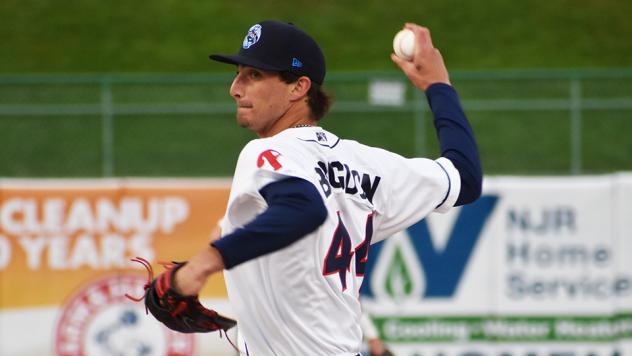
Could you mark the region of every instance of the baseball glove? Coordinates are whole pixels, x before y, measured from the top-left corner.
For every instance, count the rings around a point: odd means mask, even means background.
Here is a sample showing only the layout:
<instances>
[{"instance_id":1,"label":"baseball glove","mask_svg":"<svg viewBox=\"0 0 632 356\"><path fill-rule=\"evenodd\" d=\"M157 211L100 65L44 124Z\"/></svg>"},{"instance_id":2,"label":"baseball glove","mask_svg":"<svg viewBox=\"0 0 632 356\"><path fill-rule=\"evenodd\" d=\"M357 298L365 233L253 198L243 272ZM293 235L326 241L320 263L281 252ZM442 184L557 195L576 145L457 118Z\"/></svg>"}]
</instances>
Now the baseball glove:
<instances>
[{"instance_id":1,"label":"baseball glove","mask_svg":"<svg viewBox=\"0 0 632 356\"><path fill-rule=\"evenodd\" d=\"M221 315L215 311L208 309L201 304L197 296L184 296L176 292L173 288L175 272L187 263L174 262L170 264L163 264L167 270L154 279L153 271L149 262L142 258L138 257L131 260L142 264L149 272L148 282L144 285L145 293L141 298L136 298L126 294L129 299L140 302L144 299L146 309L158 320L170 329L183 333L202 333L220 330L226 331L236 325L236 321Z\"/></svg>"}]
</instances>

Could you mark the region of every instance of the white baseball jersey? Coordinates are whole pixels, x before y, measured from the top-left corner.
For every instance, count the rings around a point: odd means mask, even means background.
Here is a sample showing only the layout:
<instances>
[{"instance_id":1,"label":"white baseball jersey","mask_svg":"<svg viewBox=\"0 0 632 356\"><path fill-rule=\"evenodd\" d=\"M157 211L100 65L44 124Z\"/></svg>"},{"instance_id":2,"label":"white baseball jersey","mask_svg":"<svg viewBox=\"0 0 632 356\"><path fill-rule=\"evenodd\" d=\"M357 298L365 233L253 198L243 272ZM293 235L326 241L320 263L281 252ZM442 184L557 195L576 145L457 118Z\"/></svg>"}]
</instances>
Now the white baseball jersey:
<instances>
[{"instance_id":1,"label":"white baseball jersey","mask_svg":"<svg viewBox=\"0 0 632 356\"><path fill-rule=\"evenodd\" d=\"M246 145L239 156L226 213L221 225L223 234L229 233L253 220L268 205L258 191L269 183L290 177L302 178L314 184L320 192L328 212L328 218L317 230L285 248L246 262L224 272L230 301L238 321L242 353L257 356L281 355L285 356L308 355L337 356L357 355L361 347L359 288L362 282L369 244L383 239L410 226L433 211L445 212L455 204L460 188L460 176L448 158L440 158L435 161L422 158L408 159L388 151L364 145L355 141L341 139L319 127L289 128L272 137L254 140Z\"/></svg>"}]
</instances>

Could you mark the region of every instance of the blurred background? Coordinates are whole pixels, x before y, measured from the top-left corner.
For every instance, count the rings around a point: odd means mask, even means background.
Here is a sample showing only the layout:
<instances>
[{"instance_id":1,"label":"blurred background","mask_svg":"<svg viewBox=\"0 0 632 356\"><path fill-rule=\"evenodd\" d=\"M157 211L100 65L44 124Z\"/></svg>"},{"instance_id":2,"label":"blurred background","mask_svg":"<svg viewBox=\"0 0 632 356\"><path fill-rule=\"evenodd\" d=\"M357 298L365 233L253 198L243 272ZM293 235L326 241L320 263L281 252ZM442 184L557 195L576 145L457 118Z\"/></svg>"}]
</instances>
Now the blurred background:
<instances>
[{"instance_id":1,"label":"blurred background","mask_svg":"<svg viewBox=\"0 0 632 356\"><path fill-rule=\"evenodd\" d=\"M289 1L241 2L156 0L152 2L100 1L5 1L0 4L2 45L0 49L0 132L3 148L0 152L0 177L229 176L240 148L255 135L234 126L233 102L227 92L234 68L207 60L207 54L237 52L246 29L261 19L274 18L294 22L320 41L329 64L325 88L337 99L331 115L321 123L338 134L407 155L437 155L433 128L424 98L412 88L390 60L393 36L407 20L430 27L435 46L441 50L479 140L484 166L489 174L559 174L602 173L632 168L632 139L632 55L632 25L626 16L632 9L632 2L610 0L544 1L393 1L337 2Z\"/></svg>"},{"instance_id":2,"label":"blurred background","mask_svg":"<svg viewBox=\"0 0 632 356\"><path fill-rule=\"evenodd\" d=\"M116 297L90 310L99 318L72 324L76 300L87 300L97 286L120 284L119 289L142 288L144 273L124 260L146 252L150 261L187 257L202 244L222 214L239 150L256 135L235 125L233 99L227 94L235 68L207 60L210 53L237 53L248 27L266 18L293 22L320 42L328 61L325 88L336 100L331 112L320 124L340 136L411 156L439 156L432 120L424 95L411 86L389 58L394 34L408 21L430 27L435 47L440 49L478 141L486 177L485 196L476 204L448 214L447 218L420 222L404 233L372 248L371 279L366 278L361 293L376 329L368 333L384 340L396 355L578 355L632 355L632 264L626 256L632 249L632 174L632 20L632 2L620 0L540 0L307 1L189 1L3 0L0 4L0 328L0 355L235 355L225 341L212 337L180 338L171 334L157 339L161 326L146 320L142 307ZM201 297L231 315L222 280L219 276ZM127 226L129 212L138 212L138 225ZM121 329L134 337L120 340ZM35 325L29 335L17 331Z\"/></svg>"}]
</instances>

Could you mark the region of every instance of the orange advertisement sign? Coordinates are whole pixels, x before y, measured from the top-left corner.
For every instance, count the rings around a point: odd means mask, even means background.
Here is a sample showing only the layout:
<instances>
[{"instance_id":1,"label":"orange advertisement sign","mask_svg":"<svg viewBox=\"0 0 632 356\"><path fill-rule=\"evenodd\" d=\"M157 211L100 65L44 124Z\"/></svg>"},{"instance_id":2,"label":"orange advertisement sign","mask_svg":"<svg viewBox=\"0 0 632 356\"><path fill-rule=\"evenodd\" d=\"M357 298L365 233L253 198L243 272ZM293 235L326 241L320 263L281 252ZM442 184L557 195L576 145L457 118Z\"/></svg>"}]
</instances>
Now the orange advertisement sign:
<instances>
[{"instance_id":1,"label":"orange advertisement sign","mask_svg":"<svg viewBox=\"0 0 632 356\"><path fill-rule=\"evenodd\" d=\"M144 268L129 259L139 256L151 261L157 273L163 269L156 261L184 261L207 244L210 234L224 214L229 192L229 182L224 180L141 180L125 180L5 181L0 186L0 310L23 307L60 305L79 286L104 275L137 273L144 274ZM220 274L212 277L200 296L226 298L223 278Z\"/></svg>"}]
</instances>

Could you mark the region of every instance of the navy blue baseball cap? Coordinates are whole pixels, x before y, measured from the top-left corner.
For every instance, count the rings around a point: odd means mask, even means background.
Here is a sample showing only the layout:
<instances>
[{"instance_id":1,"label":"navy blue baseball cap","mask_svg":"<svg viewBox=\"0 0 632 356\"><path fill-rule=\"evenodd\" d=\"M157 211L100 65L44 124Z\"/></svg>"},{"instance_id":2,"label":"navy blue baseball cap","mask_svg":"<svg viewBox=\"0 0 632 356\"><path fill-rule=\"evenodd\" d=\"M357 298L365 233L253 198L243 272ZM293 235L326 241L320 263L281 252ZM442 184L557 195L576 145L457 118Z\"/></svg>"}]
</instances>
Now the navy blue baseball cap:
<instances>
[{"instance_id":1,"label":"navy blue baseball cap","mask_svg":"<svg viewBox=\"0 0 632 356\"><path fill-rule=\"evenodd\" d=\"M293 24L270 20L265 20L250 27L244 39L238 54L234 55L226 54L213 54L208 57L214 60L225 63L248 66L267 71L291 72L300 76L306 76L319 85L323 84L326 71L325 60L322 50L313 38Z\"/></svg>"}]
</instances>

